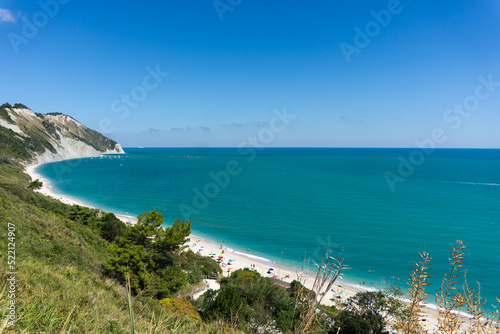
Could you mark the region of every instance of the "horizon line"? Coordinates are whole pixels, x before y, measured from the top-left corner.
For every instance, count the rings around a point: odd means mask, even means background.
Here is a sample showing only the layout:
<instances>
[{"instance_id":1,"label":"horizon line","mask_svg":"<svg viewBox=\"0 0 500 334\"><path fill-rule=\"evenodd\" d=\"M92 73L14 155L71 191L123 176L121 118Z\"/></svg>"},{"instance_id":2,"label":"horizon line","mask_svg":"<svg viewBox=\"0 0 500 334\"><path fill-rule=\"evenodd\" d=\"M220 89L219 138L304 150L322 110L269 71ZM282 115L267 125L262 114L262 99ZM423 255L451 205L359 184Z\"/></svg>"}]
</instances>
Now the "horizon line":
<instances>
[{"instance_id":1,"label":"horizon line","mask_svg":"<svg viewBox=\"0 0 500 334\"><path fill-rule=\"evenodd\" d=\"M423 150L427 150L430 148L408 147L378 147L374 146L372 147L368 146L364 147L334 146L274 146L270 147L265 147L261 150L268 149L410 149ZM225 148L238 149L241 147L231 146L124 146L121 148L180 148L193 148L197 149L204 148L208 149ZM433 148L432 150L444 150L442 149L450 150L454 149L459 150L500 150L500 147L496 148L476 147L441 147L437 148ZM248 148L254 146L246 146L242 148Z\"/></svg>"}]
</instances>

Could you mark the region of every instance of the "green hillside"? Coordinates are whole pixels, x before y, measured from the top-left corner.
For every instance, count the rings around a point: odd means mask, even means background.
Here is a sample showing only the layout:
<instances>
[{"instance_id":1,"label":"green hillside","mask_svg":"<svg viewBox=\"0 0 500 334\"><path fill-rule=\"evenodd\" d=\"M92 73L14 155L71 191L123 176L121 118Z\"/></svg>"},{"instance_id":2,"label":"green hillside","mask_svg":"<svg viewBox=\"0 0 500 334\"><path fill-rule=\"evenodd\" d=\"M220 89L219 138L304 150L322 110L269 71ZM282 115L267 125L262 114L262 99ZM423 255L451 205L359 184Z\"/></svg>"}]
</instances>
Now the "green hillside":
<instances>
[{"instance_id":1,"label":"green hillside","mask_svg":"<svg viewBox=\"0 0 500 334\"><path fill-rule=\"evenodd\" d=\"M1 237L0 262L3 268L7 264L8 246L8 226L15 226L15 254L17 287L16 288L16 327L10 329L5 321L0 327L0 333L42 332L51 333L131 333L131 326L127 301L127 291L125 287L104 275L104 266L109 257L107 250L110 243L102 238L98 229L83 225L67 218L71 208L60 202L28 190L29 178L17 165L0 162L0 203ZM136 333L170 333L176 328L186 333L195 332L205 333L211 331L207 326L187 315L174 313L154 299L136 295L133 302ZM0 280L0 287L2 318L7 314L9 286L7 279L11 276L2 270Z\"/></svg>"},{"instance_id":2,"label":"green hillside","mask_svg":"<svg viewBox=\"0 0 500 334\"><path fill-rule=\"evenodd\" d=\"M36 139L29 137L24 137L17 134L12 130L0 126L0 141L2 144L0 148L0 158L5 162L11 160L21 161L30 160L33 156L34 153L42 154L47 149L53 151L54 149L50 142L44 140Z\"/></svg>"}]
</instances>

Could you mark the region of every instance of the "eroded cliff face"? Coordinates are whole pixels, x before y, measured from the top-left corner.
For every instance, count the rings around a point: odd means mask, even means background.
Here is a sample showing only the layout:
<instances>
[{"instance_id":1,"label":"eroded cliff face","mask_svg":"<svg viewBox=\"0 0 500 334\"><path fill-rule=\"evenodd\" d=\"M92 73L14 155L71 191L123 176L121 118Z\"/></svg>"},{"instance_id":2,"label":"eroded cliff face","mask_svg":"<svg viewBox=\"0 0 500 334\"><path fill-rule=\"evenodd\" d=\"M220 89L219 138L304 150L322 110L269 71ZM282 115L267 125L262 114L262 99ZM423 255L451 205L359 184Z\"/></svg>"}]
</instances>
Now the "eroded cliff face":
<instances>
[{"instance_id":1,"label":"eroded cliff face","mask_svg":"<svg viewBox=\"0 0 500 334\"><path fill-rule=\"evenodd\" d=\"M4 128L1 134L3 155L9 154L19 159L24 164L35 164L53 162L76 158L95 157L104 154L120 154L125 153L118 143L96 131L90 129L69 116L61 114L36 114L29 109L23 108L6 107L3 105L0 111L0 127Z\"/></svg>"},{"instance_id":2,"label":"eroded cliff face","mask_svg":"<svg viewBox=\"0 0 500 334\"><path fill-rule=\"evenodd\" d=\"M120 145L117 142L113 149L108 149L103 152L97 150L93 147L82 142L62 135L58 143L55 147L56 153L47 151L42 154L35 157L33 162L38 164L78 158L101 156L103 154L123 154L124 152Z\"/></svg>"}]
</instances>

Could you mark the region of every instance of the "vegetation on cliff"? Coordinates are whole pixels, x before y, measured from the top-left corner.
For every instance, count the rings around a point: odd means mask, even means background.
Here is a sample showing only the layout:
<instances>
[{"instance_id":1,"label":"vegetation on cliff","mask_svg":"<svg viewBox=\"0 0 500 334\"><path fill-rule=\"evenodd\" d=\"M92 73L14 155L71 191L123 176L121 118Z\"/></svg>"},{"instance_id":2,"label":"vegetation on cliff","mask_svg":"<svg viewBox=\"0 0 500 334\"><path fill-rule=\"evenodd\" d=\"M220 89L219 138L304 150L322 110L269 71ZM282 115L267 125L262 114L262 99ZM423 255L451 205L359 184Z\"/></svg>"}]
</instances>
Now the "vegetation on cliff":
<instances>
[{"instance_id":1,"label":"vegetation on cliff","mask_svg":"<svg viewBox=\"0 0 500 334\"><path fill-rule=\"evenodd\" d=\"M57 149L61 144L61 136L84 143L98 152L104 153L109 150L115 150L119 147L118 143L96 131L86 127L71 117L60 113L50 113L46 114L34 113L24 105L19 103L12 105L5 103L0 108L0 118L9 124L11 128L0 126L0 140L2 144L0 148L0 159L5 161L10 160L19 163L33 160L34 156L39 156L47 152L57 154Z\"/></svg>"}]
</instances>

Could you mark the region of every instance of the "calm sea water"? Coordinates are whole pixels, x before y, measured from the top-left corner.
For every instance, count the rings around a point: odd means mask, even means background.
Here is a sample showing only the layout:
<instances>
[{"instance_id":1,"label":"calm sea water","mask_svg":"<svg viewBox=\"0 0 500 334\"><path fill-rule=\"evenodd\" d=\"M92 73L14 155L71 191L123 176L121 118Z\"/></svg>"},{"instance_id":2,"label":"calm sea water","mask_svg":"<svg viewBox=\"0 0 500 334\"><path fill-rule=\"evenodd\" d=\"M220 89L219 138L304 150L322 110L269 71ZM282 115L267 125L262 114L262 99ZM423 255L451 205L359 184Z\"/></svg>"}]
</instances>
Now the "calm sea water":
<instances>
[{"instance_id":1,"label":"calm sea water","mask_svg":"<svg viewBox=\"0 0 500 334\"><path fill-rule=\"evenodd\" d=\"M328 246L336 251L343 249L342 255L351 269L346 272L345 280L357 284L379 288L392 281L406 288L402 280L408 277L421 251L429 252L432 257L430 293L435 293L448 266L449 251L458 238L468 247L465 262L470 282L479 281L488 307L500 293L500 150L437 150L401 182L396 183L393 192L384 177L388 171L398 175L399 157L408 158L412 150L400 149L267 149L258 152L253 160L253 152L226 148L163 148L145 149L129 148L126 155L82 159L43 165L37 170L52 182L54 190L107 210L134 216L141 212L155 209L166 216L164 222L169 223L178 218L190 218L194 234L226 242L228 246L245 253L249 247L251 254L289 265L308 259L319 261Z\"/></svg>"}]
</instances>

